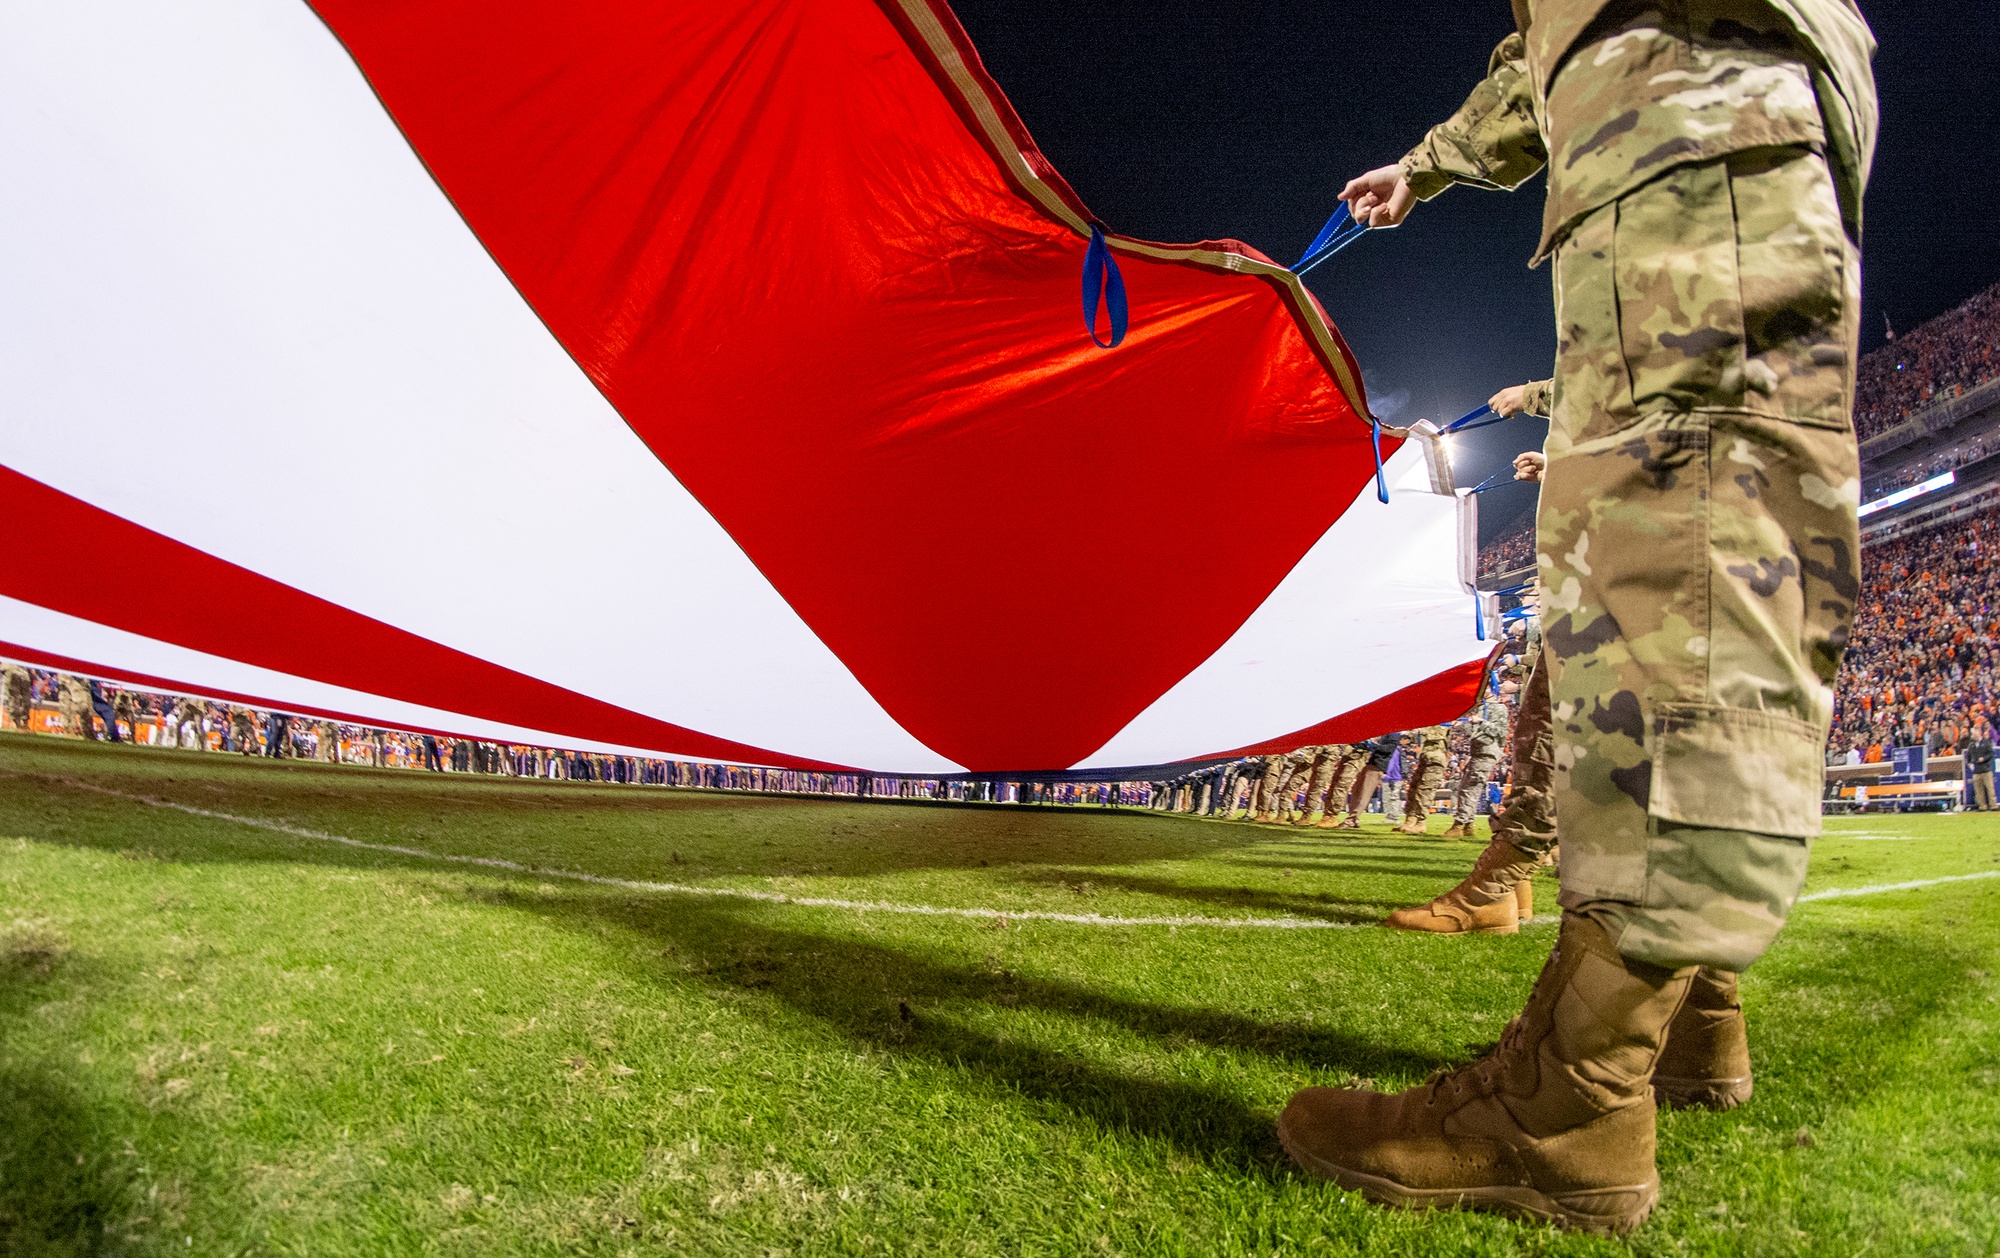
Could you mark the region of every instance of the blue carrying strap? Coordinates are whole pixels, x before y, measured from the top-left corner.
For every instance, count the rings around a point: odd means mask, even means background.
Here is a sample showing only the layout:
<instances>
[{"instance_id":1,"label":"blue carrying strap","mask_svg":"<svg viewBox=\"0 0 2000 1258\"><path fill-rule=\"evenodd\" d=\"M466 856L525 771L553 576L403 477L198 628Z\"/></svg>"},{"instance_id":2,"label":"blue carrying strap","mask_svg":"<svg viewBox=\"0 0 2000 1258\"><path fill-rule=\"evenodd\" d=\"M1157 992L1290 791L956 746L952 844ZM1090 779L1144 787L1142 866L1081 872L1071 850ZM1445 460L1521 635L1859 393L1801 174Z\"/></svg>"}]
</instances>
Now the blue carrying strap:
<instances>
[{"instance_id":1,"label":"blue carrying strap","mask_svg":"<svg viewBox=\"0 0 2000 1258\"><path fill-rule=\"evenodd\" d=\"M1491 408L1487 405L1482 405L1444 427L1442 432L1449 433L1466 430L1469 424L1474 428L1487 426L1484 424L1472 424L1472 422L1489 413Z\"/></svg>"},{"instance_id":2,"label":"blue carrying strap","mask_svg":"<svg viewBox=\"0 0 2000 1258\"><path fill-rule=\"evenodd\" d=\"M1082 305L1086 328L1093 342L1102 348L1114 348L1122 342L1128 329L1128 307L1126 291L1119 268L1098 225L1093 223L1082 274ZM1099 306L1104 306L1108 319L1110 338L1107 342L1099 337L1097 327Z\"/></svg>"},{"instance_id":3,"label":"blue carrying strap","mask_svg":"<svg viewBox=\"0 0 2000 1258\"><path fill-rule=\"evenodd\" d=\"M1292 270L1294 274L1302 275L1358 238L1368 229L1366 224L1353 220L1349 203L1343 202L1326 223Z\"/></svg>"},{"instance_id":4,"label":"blue carrying strap","mask_svg":"<svg viewBox=\"0 0 2000 1258\"><path fill-rule=\"evenodd\" d=\"M1381 451L1381 420L1371 415L1373 453L1374 457L1376 486L1378 499L1382 504L1387 504L1390 500L1383 468L1383 461Z\"/></svg>"}]
</instances>

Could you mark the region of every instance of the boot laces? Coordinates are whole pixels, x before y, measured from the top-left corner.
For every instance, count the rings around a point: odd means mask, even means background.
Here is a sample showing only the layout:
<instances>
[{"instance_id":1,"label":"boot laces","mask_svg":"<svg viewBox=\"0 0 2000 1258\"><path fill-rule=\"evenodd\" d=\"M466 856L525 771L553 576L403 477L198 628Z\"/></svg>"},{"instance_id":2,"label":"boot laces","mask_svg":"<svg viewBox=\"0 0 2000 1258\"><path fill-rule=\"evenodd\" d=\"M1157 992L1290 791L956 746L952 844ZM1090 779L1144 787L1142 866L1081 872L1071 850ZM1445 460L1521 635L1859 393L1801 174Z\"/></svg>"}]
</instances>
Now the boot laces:
<instances>
[{"instance_id":1,"label":"boot laces","mask_svg":"<svg viewBox=\"0 0 2000 1258\"><path fill-rule=\"evenodd\" d=\"M1517 1017L1507 1025L1500 1040L1479 1060L1457 1067L1439 1069L1426 1081L1430 1092L1426 1104L1434 1104L1444 1101L1454 1106L1468 1099L1490 1095L1497 1091L1504 1064L1521 1038L1521 1029L1526 1019Z\"/></svg>"}]
</instances>

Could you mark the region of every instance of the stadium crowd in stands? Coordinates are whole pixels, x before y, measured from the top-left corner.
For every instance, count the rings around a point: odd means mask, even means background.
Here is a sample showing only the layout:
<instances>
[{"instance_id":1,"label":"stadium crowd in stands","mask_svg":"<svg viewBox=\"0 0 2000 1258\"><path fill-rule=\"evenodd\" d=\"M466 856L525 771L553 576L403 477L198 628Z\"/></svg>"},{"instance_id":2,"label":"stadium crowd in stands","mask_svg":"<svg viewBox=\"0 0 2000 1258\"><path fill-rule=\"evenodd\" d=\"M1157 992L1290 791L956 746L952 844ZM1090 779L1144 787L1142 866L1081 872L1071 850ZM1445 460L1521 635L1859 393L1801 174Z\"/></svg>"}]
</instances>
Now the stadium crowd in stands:
<instances>
[{"instance_id":1,"label":"stadium crowd in stands","mask_svg":"<svg viewBox=\"0 0 2000 1258\"><path fill-rule=\"evenodd\" d=\"M1863 442L1901 423L1914 411L2000 376L2000 285L1994 285L1955 308L1899 336L1862 357L1857 367L1855 417L1856 434Z\"/></svg>"},{"instance_id":2,"label":"stadium crowd in stands","mask_svg":"<svg viewBox=\"0 0 2000 1258\"><path fill-rule=\"evenodd\" d=\"M1951 754L1960 748L1978 719L1994 720L1996 693L2000 689L2000 551L2000 503L1971 515L1943 522L1864 549L1862 597L1848 654L1838 683L1830 756L1878 762L1895 746L1925 745L1932 754Z\"/></svg>"},{"instance_id":3,"label":"stadium crowd in stands","mask_svg":"<svg viewBox=\"0 0 2000 1258\"><path fill-rule=\"evenodd\" d=\"M1535 522L1533 512L1525 514L1498 537L1480 546L1479 574L1482 580L1516 572L1532 567L1535 562L1534 537Z\"/></svg>"},{"instance_id":4,"label":"stadium crowd in stands","mask_svg":"<svg viewBox=\"0 0 2000 1258\"><path fill-rule=\"evenodd\" d=\"M1968 437L1947 448L1886 473L1865 478L1864 499L1870 501L1891 491L1928 480L1946 471L1953 471L1975 462L2000 449L2000 436L1989 430Z\"/></svg>"}]
</instances>

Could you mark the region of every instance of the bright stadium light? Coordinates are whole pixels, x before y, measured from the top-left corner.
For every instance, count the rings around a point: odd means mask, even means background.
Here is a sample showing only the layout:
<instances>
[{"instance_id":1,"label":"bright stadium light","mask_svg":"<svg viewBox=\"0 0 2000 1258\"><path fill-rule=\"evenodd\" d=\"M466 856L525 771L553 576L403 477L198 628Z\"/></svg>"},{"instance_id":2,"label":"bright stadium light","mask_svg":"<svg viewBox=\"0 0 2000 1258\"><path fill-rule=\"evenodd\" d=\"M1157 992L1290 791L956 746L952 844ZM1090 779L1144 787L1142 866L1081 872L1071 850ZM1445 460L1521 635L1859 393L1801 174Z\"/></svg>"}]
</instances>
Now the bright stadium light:
<instances>
[{"instance_id":1,"label":"bright stadium light","mask_svg":"<svg viewBox=\"0 0 2000 1258\"><path fill-rule=\"evenodd\" d=\"M1918 497L1952 485L1955 481L1955 473L1948 471L1938 476L1914 486L1909 487L1859 507L1858 516L1865 517L1876 512L1896 506Z\"/></svg>"}]
</instances>

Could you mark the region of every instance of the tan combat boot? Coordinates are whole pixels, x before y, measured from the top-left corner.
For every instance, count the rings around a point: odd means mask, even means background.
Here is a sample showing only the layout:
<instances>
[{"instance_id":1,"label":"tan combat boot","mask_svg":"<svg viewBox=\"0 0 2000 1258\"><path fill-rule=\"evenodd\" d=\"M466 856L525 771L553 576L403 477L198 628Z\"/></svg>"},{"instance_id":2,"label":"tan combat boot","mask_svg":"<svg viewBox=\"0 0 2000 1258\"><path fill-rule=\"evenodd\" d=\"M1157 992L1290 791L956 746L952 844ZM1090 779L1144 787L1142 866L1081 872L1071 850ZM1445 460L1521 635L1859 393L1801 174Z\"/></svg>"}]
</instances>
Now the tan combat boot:
<instances>
[{"instance_id":1,"label":"tan combat boot","mask_svg":"<svg viewBox=\"0 0 2000 1258\"><path fill-rule=\"evenodd\" d=\"M1490 1056L1396 1095L1353 1089L1309 1088L1294 1095L1277 1122L1279 1140L1299 1164L1379 1203L1404 1207L1489 1209L1598 1234L1624 1235L1643 1221L1658 1199L1655 1110L1649 1083L1670 1023L1685 996L1693 969L1670 970L1622 958L1601 928L1585 917L1566 913L1559 940L1527 1003Z\"/></svg>"},{"instance_id":2,"label":"tan combat boot","mask_svg":"<svg viewBox=\"0 0 2000 1258\"><path fill-rule=\"evenodd\" d=\"M1341 827L1344 823L1346 814L1341 812L1328 811L1318 824L1319 828L1332 829Z\"/></svg>"},{"instance_id":3,"label":"tan combat boot","mask_svg":"<svg viewBox=\"0 0 2000 1258\"><path fill-rule=\"evenodd\" d=\"M1425 905L1397 910L1383 924L1395 929L1445 934L1472 933L1517 933L1519 921L1532 916L1532 891L1526 889L1537 863L1535 858L1522 852L1505 839L1496 839L1483 850L1472 871L1458 886ZM1525 911L1520 907L1524 893L1528 901Z\"/></svg>"},{"instance_id":4,"label":"tan combat boot","mask_svg":"<svg viewBox=\"0 0 2000 1258\"><path fill-rule=\"evenodd\" d=\"M1669 1028L1667 1045L1654 1072L1653 1084L1659 1104L1674 1108L1698 1107L1725 1111L1750 1099L1754 1085L1736 974L1704 966L1697 970L1691 982L1688 998Z\"/></svg>"},{"instance_id":5,"label":"tan combat boot","mask_svg":"<svg viewBox=\"0 0 2000 1258\"><path fill-rule=\"evenodd\" d=\"M1292 824L1302 827L1324 824L1324 814L1317 812L1300 814Z\"/></svg>"},{"instance_id":6,"label":"tan combat boot","mask_svg":"<svg viewBox=\"0 0 2000 1258\"><path fill-rule=\"evenodd\" d=\"M1455 821L1439 836L1445 838L1460 838L1471 837L1473 832L1470 824Z\"/></svg>"},{"instance_id":7,"label":"tan combat boot","mask_svg":"<svg viewBox=\"0 0 2000 1258\"><path fill-rule=\"evenodd\" d=\"M1395 828L1396 833L1406 835L1425 835L1427 831L1425 824L1421 822L1407 820Z\"/></svg>"},{"instance_id":8,"label":"tan combat boot","mask_svg":"<svg viewBox=\"0 0 2000 1258\"><path fill-rule=\"evenodd\" d=\"M1518 920L1522 922L1531 921L1534 915L1534 897L1532 879L1532 873L1514 884L1514 888Z\"/></svg>"}]
</instances>

